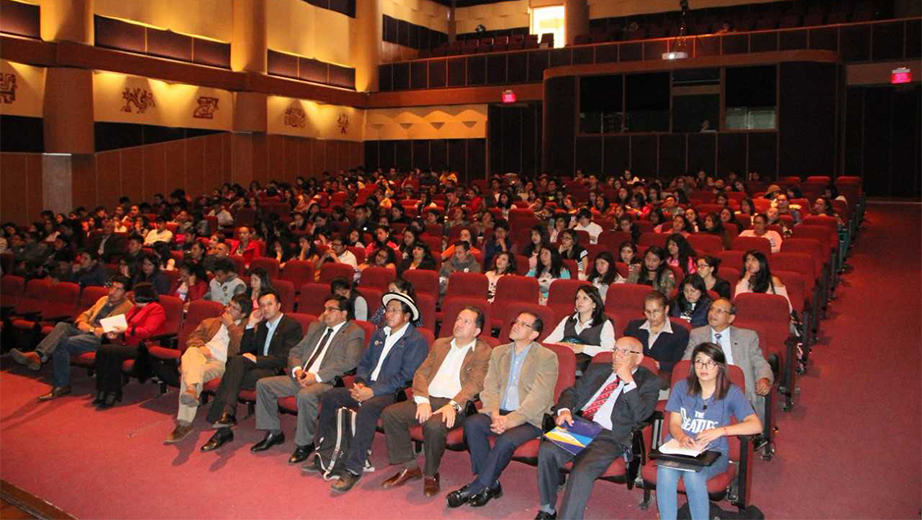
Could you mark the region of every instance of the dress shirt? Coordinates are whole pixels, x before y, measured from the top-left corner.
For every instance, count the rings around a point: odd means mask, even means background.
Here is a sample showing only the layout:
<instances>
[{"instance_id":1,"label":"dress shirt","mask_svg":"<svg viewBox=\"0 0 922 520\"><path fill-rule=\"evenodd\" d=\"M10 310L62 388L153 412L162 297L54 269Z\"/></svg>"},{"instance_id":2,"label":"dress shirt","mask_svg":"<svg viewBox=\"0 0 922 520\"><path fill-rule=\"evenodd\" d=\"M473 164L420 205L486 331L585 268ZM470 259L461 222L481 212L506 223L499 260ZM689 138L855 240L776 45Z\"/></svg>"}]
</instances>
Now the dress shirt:
<instances>
[{"instance_id":1,"label":"dress shirt","mask_svg":"<svg viewBox=\"0 0 922 520\"><path fill-rule=\"evenodd\" d=\"M601 345L582 345L582 353L590 356L594 356L602 352L612 352L615 342L615 332L611 320L606 318L601 331ZM572 316L572 315L561 320L558 325L544 341L546 343L557 343L564 340L564 334L566 323ZM577 334L590 327L591 322L582 323L577 317L577 322L574 327Z\"/></svg>"},{"instance_id":2,"label":"dress shirt","mask_svg":"<svg viewBox=\"0 0 922 520\"><path fill-rule=\"evenodd\" d=\"M326 343L317 345L315 352L320 352L320 354L311 366L306 369L309 373L314 374L317 382L323 382L319 377L318 372L326 355L328 346L339 331L348 321L344 321L339 324L332 327L332 331L329 335L329 338ZM292 375L295 376L295 373L302 368L300 367L295 367L292 371ZM321 338L328 333L325 329ZM309 356L305 362L309 360Z\"/></svg>"},{"instance_id":3,"label":"dress shirt","mask_svg":"<svg viewBox=\"0 0 922 520\"><path fill-rule=\"evenodd\" d=\"M450 349L429 385L428 390L430 396L451 399L461 391L462 385L460 379L460 374L466 354L473 349L476 343L476 338L468 344L460 347L454 338L450 343ZM418 396L413 398L417 404L430 402L427 397Z\"/></svg>"},{"instance_id":4,"label":"dress shirt","mask_svg":"<svg viewBox=\"0 0 922 520\"><path fill-rule=\"evenodd\" d=\"M601 407L595 413L592 420L604 428L610 430L612 429L611 416L613 408L619 396L623 393L633 390L637 388L636 381L626 384L622 381ZM587 402L583 409L588 408L595 401L605 388L617 378L617 373L613 372L603 383L598 390ZM557 412L559 414L568 409L562 409ZM631 373L636 374L636 367Z\"/></svg>"},{"instance_id":5,"label":"dress shirt","mask_svg":"<svg viewBox=\"0 0 922 520\"><path fill-rule=\"evenodd\" d=\"M664 325L660 332L654 334L651 329L649 320L646 320L644 324L639 327L640 329L648 331L648 338L647 349L650 350L655 343L661 333L665 333L674 334L671 326L671 322L667 317Z\"/></svg>"},{"instance_id":6,"label":"dress shirt","mask_svg":"<svg viewBox=\"0 0 922 520\"><path fill-rule=\"evenodd\" d=\"M376 381L384 362L394 345L405 333L409 324L405 324L401 329L393 333L391 327L384 327L384 331L386 335L384 347L375 368L370 375L371 382Z\"/></svg>"},{"instance_id":7,"label":"dress shirt","mask_svg":"<svg viewBox=\"0 0 922 520\"><path fill-rule=\"evenodd\" d=\"M173 233L169 229L165 229L161 234L157 229L153 229L146 236L144 241L144 245L152 245L158 242L171 242L173 237Z\"/></svg>"},{"instance_id":8,"label":"dress shirt","mask_svg":"<svg viewBox=\"0 0 922 520\"><path fill-rule=\"evenodd\" d=\"M222 323L220 327L213 337L204 345L211 353L215 359L223 363L227 361L227 352L230 339L226 325Z\"/></svg>"},{"instance_id":9,"label":"dress shirt","mask_svg":"<svg viewBox=\"0 0 922 520\"><path fill-rule=\"evenodd\" d=\"M268 356L270 346L271 342L274 332L280 321L283 315L281 312L274 321L266 321L267 329L267 333L262 356Z\"/></svg>"},{"instance_id":10,"label":"dress shirt","mask_svg":"<svg viewBox=\"0 0 922 520\"><path fill-rule=\"evenodd\" d=\"M520 404L520 398L518 390L518 383L524 361L531 348L531 343L520 352L517 352L515 346L512 347L512 354L510 362L510 370L508 379L506 385L506 390L501 402L500 409L508 411L514 411L518 409Z\"/></svg>"},{"instance_id":11,"label":"dress shirt","mask_svg":"<svg viewBox=\"0 0 922 520\"><path fill-rule=\"evenodd\" d=\"M733 365L734 363L732 352L732 344L730 338L730 328L728 327L719 333L712 329L711 330L711 336L712 342L720 346L724 353L727 365ZM718 334L720 334L720 339L716 338Z\"/></svg>"}]
</instances>

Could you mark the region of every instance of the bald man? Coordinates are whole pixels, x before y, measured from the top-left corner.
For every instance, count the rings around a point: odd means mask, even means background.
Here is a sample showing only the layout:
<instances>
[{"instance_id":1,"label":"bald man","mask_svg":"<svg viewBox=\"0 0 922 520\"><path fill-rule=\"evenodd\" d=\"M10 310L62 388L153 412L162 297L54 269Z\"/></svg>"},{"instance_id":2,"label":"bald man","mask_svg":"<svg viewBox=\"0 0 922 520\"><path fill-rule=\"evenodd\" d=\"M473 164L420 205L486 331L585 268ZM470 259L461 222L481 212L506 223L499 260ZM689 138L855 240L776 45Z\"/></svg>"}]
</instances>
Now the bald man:
<instances>
[{"instance_id":1,"label":"bald man","mask_svg":"<svg viewBox=\"0 0 922 520\"><path fill-rule=\"evenodd\" d=\"M582 378L562 393L556 406L552 409L557 425L572 424L576 416L597 423L602 429L588 446L580 453L578 458L546 439L540 446L538 467L539 493L541 504L536 520L552 520L558 517L556 506L560 472L568 462L574 461L559 513L563 519L582 519L595 481L603 474L614 460L630 452L632 431L652 415L658 399L659 389L659 378L640 365L643 359L643 345L635 338L623 337L615 342L611 364L591 363Z\"/></svg>"}]
</instances>

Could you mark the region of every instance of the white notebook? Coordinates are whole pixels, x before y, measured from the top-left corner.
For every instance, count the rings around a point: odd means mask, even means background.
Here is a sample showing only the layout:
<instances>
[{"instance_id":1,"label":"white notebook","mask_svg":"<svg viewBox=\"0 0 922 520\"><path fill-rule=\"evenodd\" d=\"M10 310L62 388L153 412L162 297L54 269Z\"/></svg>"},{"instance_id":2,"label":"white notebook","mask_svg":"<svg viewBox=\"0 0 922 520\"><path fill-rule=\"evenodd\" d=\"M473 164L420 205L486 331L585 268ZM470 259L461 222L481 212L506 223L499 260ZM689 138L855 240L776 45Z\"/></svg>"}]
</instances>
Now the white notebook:
<instances>
[{"instance_id":1,"label":"white notebook","mask_svg":"<svg viewBox=\"0 0 922 520\"><path fill-rule=\"evenodd\" d=\"M665 454L691 456L692 457L696 457L707 449L690 449L681 447L678 441L674 437L658 448L661 453Z\"/></svg>"}]
</instances>

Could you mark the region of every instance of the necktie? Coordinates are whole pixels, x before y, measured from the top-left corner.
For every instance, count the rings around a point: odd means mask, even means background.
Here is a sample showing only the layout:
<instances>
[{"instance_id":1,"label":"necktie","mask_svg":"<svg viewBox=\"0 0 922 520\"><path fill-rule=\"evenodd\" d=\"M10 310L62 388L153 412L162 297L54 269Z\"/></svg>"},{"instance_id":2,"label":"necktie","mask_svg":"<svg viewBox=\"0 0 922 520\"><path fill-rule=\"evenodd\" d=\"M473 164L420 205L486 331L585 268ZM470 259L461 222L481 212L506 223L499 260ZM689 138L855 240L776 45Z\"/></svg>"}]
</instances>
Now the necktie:
<instances>
[{"instance_id":1,"label":"necktie","mask_svg":"<svg viewBox=\"0 0 922 520\"><path fill-rule=\"evenodd\" d=\"M583 417L589 420L592 420L594 416L601 407L608 399L618 386L620 384L620 380L617 376L614 381L606 386L599 395L588 407L583 410Z\"/></svg>"},{"instance_id":2,"label":"necktie","mask_svg":"<svg viewBox=\"0 0 922 520\"><path fill-rule=\"evenodd\" d=\"M333 331L332 327L327 329L319 344L317 346L313 354L306 364L304 365L303 370L308 370L318 358L325 350L327 342Z\"/></svg>"},{"instance_id":3,"label":"necktie","mask_svg":"<svg viewBox=\"0 0 922 520\"><path fill-rule=\"evenodd\" d=\"M721 333L715 333L715 341L720 347L720 342L722 335Z\"/></svg>"}]
</instances>

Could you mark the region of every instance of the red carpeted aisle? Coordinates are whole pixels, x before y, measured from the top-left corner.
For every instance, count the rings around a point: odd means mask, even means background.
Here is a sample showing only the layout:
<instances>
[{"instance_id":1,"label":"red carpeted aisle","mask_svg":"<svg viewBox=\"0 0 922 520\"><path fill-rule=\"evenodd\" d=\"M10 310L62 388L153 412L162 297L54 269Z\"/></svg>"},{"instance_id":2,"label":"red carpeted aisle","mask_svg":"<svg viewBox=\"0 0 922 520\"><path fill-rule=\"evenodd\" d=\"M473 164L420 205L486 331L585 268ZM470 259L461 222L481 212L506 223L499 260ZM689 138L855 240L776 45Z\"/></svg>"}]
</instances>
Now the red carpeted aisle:
<instances>
[{"instance_id":1,"label":"red carpeted aisle","mask_svg":"<svg viewBox=\"0 0 922 520\"><path fill-rule=\"evenodd\" d=\"M129 385L124 405L99 413L89 406L92 383L81 370L74 370L75 396L42 405L34 399L48 387L50 366L39 377L5 360L0 382L0 476L79 518L533 518L537 509L536 471L514 462L502 477L506 496L482 509L447 510L443 497L423 498L419 481L396 491L382 491L378 484L390 474L382 435L375 440L373 459L379 470L366 476L352 492L341 497L331 495L328 484L317 477L305 477L285 463L292 447L294 419L287 415L283 421L289 439L284 446L256 456L247 449L263 435L253 430L253 418L241 422L235 442L212 454L197 451L209 436L200 411L196 432L177 447L160 443L172 429L177 392L158 397L154 385ZM871 205L868 223L850 259L853 270L843 278L807 375L799 379L801 392L793 412L780 415L777 456L770 462L756 461L752 501L771 518L918 518L922 492L922 426L920 404L920 316L922 289L920 274L922 211L918 205ZM586 515L590 518L656 518L655 508L638 510L641 491L599 482ZM449 453L442 464L444 494L471 479L467 453Z\"/></svg>"}]
</instances>

